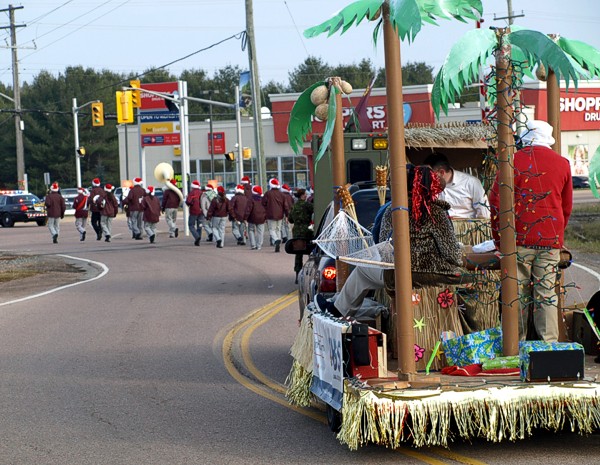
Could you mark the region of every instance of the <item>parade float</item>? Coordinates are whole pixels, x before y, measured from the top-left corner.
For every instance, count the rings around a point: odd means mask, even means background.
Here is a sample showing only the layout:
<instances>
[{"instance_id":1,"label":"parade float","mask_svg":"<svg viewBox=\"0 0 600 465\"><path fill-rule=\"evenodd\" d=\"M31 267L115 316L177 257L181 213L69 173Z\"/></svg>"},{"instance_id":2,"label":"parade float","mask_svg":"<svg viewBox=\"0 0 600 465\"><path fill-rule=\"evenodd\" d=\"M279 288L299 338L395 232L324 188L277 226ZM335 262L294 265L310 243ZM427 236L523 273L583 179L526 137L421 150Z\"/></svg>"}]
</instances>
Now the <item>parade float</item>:
<instances>
[{"instance_id":1,"label":"parade float","mask_svg":"<svg viewBox=\"0 0 600 465\"><path fill-rule=\"evenodd\" d=\"M370 266L393 270L391 282L385 284L393 325L384 332L352 319L338 319L308 304L291 350L293 365L287 380L288 402L301 406L326 404L329 423L340 441L352 450L371 442L393 448L408 444L414 446L448 446L453 440L482 438L492 442L524 439L540 429L588 434L600 428L600 389L595 372L584 367L584 352L580 344L565 342L519 341L517 326L519 303L516 279L517 261L514 228L513 156L516 128L524 114L514 110L513 100L524 76L543 66L548 76L549 120L560 148L560 119L558 111L558 81L575 86L579 79L599 76L600 53L586 44L519 28L472 31L453 48L436 78L432 95L433 111L446 110L468 84L479 80L479 69L491 56L496 58L485 81L494 110L488 119L493 135L485 142L500 183L500 250L477 255L466 247L464 254L465 273L471 273L493 290L484 305L494 304L503 317L489 322L486 330L462 335L458 318L460 310L455 287L430 285L415 290L411 274L408 214L406 135L403 119L400 39L414 39L422 23L432 23L441 18L473 19L482 13L479 0L453 2L361 0L346 7L330 20L305 32L307 37L344 31L365 19L376 21L374 39L382 29L385 49L388 108L389 164L378 169L381 187L384 170L392 195L393 238L383 244L374 242L367 231L355 221L346 190L341 109L344 86L341 78L329 78L317 83L302 94L293 109L288 130L292 148L298 153L311 129L312 116L327 120L322 146L315 158L315 171L324 163L330 163L333 179L336 226L314 241L337 259L338 266ZM490 233L478 223L473 241L478 242ZM471 225L457 226L457 235L472 235ZM563 258L563 266L569 266L569 255Z\"/></svg>"}]
</instances>

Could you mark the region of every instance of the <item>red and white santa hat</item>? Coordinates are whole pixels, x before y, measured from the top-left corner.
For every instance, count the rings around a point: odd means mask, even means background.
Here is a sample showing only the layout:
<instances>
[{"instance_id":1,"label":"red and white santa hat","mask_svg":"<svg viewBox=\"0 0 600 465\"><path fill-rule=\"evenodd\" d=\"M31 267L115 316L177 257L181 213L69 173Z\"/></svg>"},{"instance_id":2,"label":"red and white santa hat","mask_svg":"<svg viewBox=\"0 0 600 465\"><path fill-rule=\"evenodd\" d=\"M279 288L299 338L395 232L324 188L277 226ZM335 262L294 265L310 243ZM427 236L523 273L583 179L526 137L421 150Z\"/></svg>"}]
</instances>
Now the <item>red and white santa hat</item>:
<instances>
[{"instance_id":1,"label":"red and white santa hat","mask_svg":"<svg viewBox=\"0 0 600 465\"><path fill-rule=\"evenodd\" d=\"M149 186L146 188L146 192L151 195L155 195L155 190L153 186Z\"/></svg>"},{"instance_id":2,"label":"red and white santa hat","mask_svg":"<svg viewBox=\"0 0 600 465\"><path fill-rule=\"evenodd\" d=\"M142 178L138 177L135 177L133 181L134 185L140 185L140 187L143 183L143 182Z\"/></svg>"},{"instance_id":3,"label":"red and white santa hat","mask_svg":"<svg viewBox=\"0 0 600 465\"><path fill-rule=\"evenodd\" d=\"M238 193L243 194L244 192L244 186L240 184L238 184L235 189L235 193Z\"/></svg>"},{"instance_id":4,"label":"red and white santa hat","mask_svg":"<svg viewBox=\"0 0 600 465\"><path fill-rule=\"evenodd\" d=\"M220 194L225 194L225 190L223 186L218 186L217 189L217 193Z\"/></svg>"},{"instance_id":5,"label":"red and white santa hat","mask_svg":"<svg viewBox=\"0 0 600 465\"><path fill-rule=\"evenodd\" d=\"M57 182L54 182L51 186L51 188L50 188L52 192L58 192L59 190L59 186Z\"/></svg>"},{"instance_id":6,"label":"red and white santa hat","mask_svg":"<svg viewBox=\"0 0 600 465\"><path fill-rule=\"evenodd\" d=\"M110 192L112 191L113 187L111 184L107 183L106 185L105 183L104 189L105 191Z\"/></svg>"},{"instance_id":7,"label":"red and white santa hat","mask_svg":"<svg viewBox=\"0 0 600 465\"><path fill-rule=\"evenodd\" d=\"M280 185L279 181L275 178L269 180L269 185L271 189L280 189L281 186Z\"/></svg>"},{"instance_id":8,"label":"red and white santa hat","mask_svg":"<svg viewBox=\"0 0 600 465\"><path fill-rule=\"evenodd\" d=\"M200 181L194 180L191 184L192 189L200 189L201 187Z\"/></svg>"},{"instance_id":9,"label":"red and white santa hat","mask_svg":"<svg viewBox=\"0 0 600 465\"><path fill-rule=\"evenodd\" d=\"M283 184L281 187L281 191L286 193L290 193L291 191L290 187L286 184Z\"/></svg>"},{"instance_id":10,"label":"red and white santa hat","mask_svg":"<svg viewBox=\"0 0 600 465\"><path fill-rule=\"evenodd\" d=\"M245 176L241 178L241 184L250 184L250 178L247 176Z\"/></svg>"},{"instance_id":11,"label":"red and white santa hat","mask_svg":"<svg viewBox=\"0 0 600 465\"><path fill-rule=\"evenodd\" d=\"M252 187L252 193L258 195L262 195L262 190L261 186L257 185L256 185Z\"/></svg>"},{"instance_id":12,"label":"red and white santa hat","mask_svg":"<svg viewBox=\"0 0 600 465\"><path fill-rule=\"evenodd\" d=\"M99 178L95 178L92 180L92 184L95 188L96 187L100 186L101 182Z\"/></svg>"}]
</instances>

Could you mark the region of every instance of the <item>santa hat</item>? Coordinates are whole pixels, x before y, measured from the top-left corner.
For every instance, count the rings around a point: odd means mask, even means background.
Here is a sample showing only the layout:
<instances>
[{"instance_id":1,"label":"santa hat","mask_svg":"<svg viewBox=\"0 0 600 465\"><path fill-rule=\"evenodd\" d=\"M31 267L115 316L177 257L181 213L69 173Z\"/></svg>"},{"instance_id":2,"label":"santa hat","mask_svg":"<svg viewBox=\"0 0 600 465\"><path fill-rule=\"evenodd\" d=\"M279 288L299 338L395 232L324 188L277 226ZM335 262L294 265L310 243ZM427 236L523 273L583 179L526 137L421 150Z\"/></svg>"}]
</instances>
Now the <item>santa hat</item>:
<instances>
[{"instance_id":1,"label":"santa hat","mask_svg":"<svg viewBox=\"0 0 600 465\"><path fill-rule=\"evenodd\" d=\"M78 187L77 190L80 193L85 193L86 189L82 187Z\"/></svg>"},{"instance_id":2,"label":"santa hat","mask_svg":"<svg viewBox=\"0 0 600 465\"><path fill-rule=\"evenodd\" d=\"M111 184L107 183L106 185L105 183L104 189L105 191L110 192L112 191L113 187Z\"/></svg>"},{"instance_id":3,"label":"santa hat","mask_svg":"<svg viewBox=\"0 0 600 465\"><path fill-rule=\"evenodd\" d=\"M146 188L146 192L151 195L155 195L155 190L153 186L149 186Z\"/></svg>"},{"instance_id":4,"label":"santa hat","mask_svg":"<svg viewBox=\"0 0 600 465\"><path fill-rule=\"evenodd\" d=\"M57 192L59 191L59 187L58 183L54 182L51 186L51 191L53 192Z\"/></svg>"},{"instance_id":5,"label":"santa hat","mask_svg":"<svg viewBox=\"0 0 600 465\"><path fill-rule=\"evenodd\" d=\"M253 194L262 195L262 190L261 186L257 185L252 187L252 192Z\"/></svg>"},{"instance_id":6,"label":"santa hat","mask_svg":"<svg viewBox=\"0 0 600 465\"><path fill-rule=\"evenodd\" d=\"M281 187L281 189L283 192L290 193L291 191L290 187L286 184L283 184Z\"/></svg>"},{"instance_id":7,"label":"santa hat","mask_svg":"<svg viewBox=\"0 0 600 465\"><path fill-rule=\"evenodd\" d=\"M223 186L218 186L217 189L217 193L220 194L225 194L225 190Z\"/></svg>"},{"instance_id":8,"label":"santa hat","mask_svg":"<svg viewBox=\"0 0 600 465\"><path fill-rule=\"evenodd\" d=\"M92 184L95 188L96 187L100 186L101 182L99 178L95 178L92 180Z\"/></svg>"},{"instance_id":9,"label":"santa hat","mask_svg":"<svg viewBox=\"0 0 600 465\"><path fill-rule=\"evenodd\" d=\"M207 190L210 189L214 190L216 189L215 185L211 182L207 183Z\"/></svg>"},{"instance_id":10,"label":"santa hat","mask_svg":"<svg viewBox=\"0 0 600 465\"><path fill-rule=\"evenodd\" d=\"M247 176L245 176L241 178L241 184L250 184L250 178Z\"/></svg>"},{"instance_id":11,"label":"santa hat","mask_svg":"<svg viewBox=\"0 0 600 465\"><path fill-rule=\"evenodd\" d=\"M235 193L238 193L243 194L244 192L244 186L240 184L238 184L235 189Z\"/></svg>"},{"instance_id":12,"label":"santa hat","mask_svg":"<svg viewBox=\"0 0 600 465\"><path fill-rule=\"evenodd\" d=\"M201 187L200 181L194 180L191 184L192 189L200 189Z\"/></svg>"},{"instance_id":13,"label":"santa hat","mask_svg":"<svg viewBox=\"0 0 600 465\"><path fill-rule=\"evenodd\" d=\"M143 183L143 182L142 178L136 177L133 181L134 185L140 185L140 187Z\"/></svg>"},{"instance_id":14,"label":"santa hat","mask_svg":"<svg viewBox=\"0 0 600 465\"><path fill-rule=\"evenodd\" d=\"M270 180L269 181L269 185L271 189L280 189L280 185L278 180L274 178Z\"/></svg>"}]
</instances>

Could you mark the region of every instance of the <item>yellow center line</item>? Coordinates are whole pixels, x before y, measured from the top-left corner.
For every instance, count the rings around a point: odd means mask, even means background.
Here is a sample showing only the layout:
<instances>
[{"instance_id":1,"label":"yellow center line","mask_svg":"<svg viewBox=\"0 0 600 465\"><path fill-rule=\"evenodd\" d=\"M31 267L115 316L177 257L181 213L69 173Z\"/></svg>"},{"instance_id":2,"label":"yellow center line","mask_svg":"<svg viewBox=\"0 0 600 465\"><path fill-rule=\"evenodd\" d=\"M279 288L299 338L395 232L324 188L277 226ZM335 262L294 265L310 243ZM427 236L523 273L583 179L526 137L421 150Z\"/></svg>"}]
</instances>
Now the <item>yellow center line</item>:
<instances>
[{"instance_id":1,"label":"yellow center line","mask_svg":"<svg viewBox=\"0 0 600 465\"><path fill-rule=\"evenodd\" d=\"M267 305L252 312L236 322L226 335L223 342L222 355L226 368L232 377L244 387L257 394L289 409L325 424L327 420L324 414L305 408L292 405L278 395L272 393L248 379L235 367L232 351L234 340L238 334L242 333L240 345L243 361L248 371L267 388L284 395L285 387L269 378L258 369L254 363L250 353L250 339L256 329L266 323L288 306L297 301L297 294L295 292L282 297ZM433 448L431 452L444 458L467 465L486 465L486 463L440 448ZM411 449L396 449L396 452L431 465L448 465L447 461L438 459Z\"/></svg>"}]
</instances>

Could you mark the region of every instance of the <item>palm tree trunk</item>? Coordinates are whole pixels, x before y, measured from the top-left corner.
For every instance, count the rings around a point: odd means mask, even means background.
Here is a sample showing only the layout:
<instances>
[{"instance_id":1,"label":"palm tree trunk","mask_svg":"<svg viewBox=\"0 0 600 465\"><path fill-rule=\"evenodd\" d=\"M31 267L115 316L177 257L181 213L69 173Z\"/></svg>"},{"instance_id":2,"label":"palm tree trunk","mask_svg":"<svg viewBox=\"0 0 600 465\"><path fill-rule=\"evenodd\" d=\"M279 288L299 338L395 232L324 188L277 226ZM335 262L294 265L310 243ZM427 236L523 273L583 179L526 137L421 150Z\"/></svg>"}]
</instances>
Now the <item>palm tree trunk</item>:
<instances>
[{"instance_id":1,"label":"palm tree trunk","mask_svg":"<svg viewBox=\"0 0 600 465\"><path fill-rule=\"evenodd\" d=\"M402 76L400 54L400 41L396 30L390 21L389 12L389 5L387 1L383 5L383 32L384 38L388 118L388 128L392 205L395 209L392 214L393 228L395 279L396 334L399 360L399 372L403 374L416 373L414 346L415 339L413 326L414 314L412 303L412 283L410 251L406 162L402 87Z\"/></svg>"}]
</instances>

